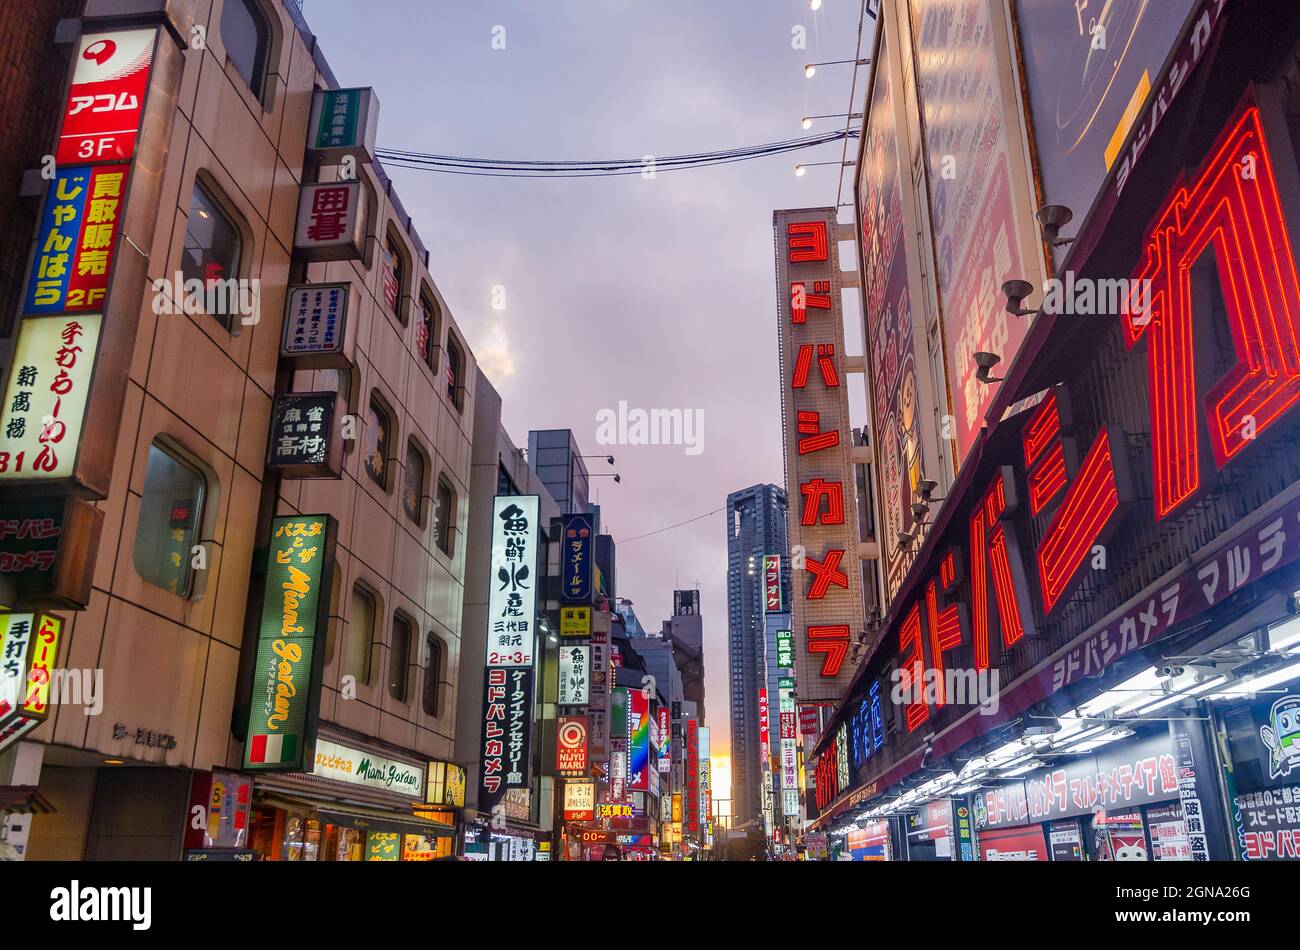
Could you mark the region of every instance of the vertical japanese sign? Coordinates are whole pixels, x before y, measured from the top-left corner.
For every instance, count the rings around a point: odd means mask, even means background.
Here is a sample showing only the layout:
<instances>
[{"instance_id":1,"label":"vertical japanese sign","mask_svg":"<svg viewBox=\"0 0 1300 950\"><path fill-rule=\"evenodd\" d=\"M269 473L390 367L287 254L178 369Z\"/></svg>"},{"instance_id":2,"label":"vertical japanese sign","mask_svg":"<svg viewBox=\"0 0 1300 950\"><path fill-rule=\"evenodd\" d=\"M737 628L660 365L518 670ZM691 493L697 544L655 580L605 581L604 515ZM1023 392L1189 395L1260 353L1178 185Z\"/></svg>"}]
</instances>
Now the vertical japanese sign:
<instances>
[{"instance_id":1,"label":"vertical japanese sign","mask_svg":"<svg viewBox=\"0 0 1300 950\"><path fill-rule=\"evenodd\" d=\"M648 791L650 786L650 727L651 723L649 700L642 690L633 689L627 691L628 704L629 754L628 779L627 786L629 790L640 791Z\"/></svg>"},{"instance_id":2,"label":"vertical japanese sign","mask_svg":"<svg viewBox=\"0 0 1300 950\"><path fill-rule=\"evenodd\" d=\"M585 716L559 718L557 728L557 773L563 776L587 776L589 761L588 750L588 722Z\"/></svg>"},{"instance_id":3,"label":"vertical japanese sign","mask_svg":"<svg viewBox=\"0 0 1300 950\"><path fill-rule=\"evenodd\" d=\"M796 664L808 701L837 701L854 673L847 656L851 641L862 628L862 578L858 550L856 502L846 385L844 381L844 332L835 208L775 212L781 375L787 491L791 499L790 544L806 549L805 568L792 586L794 624L799 645Z\"/></svg>"},{"instance_id":4,"label":"vertical japanese sign","mask_svg":"<svg viewBox=\"0 0 1300 950\"><path fill-rule=\"evenodd\" d=\"M621 802L626 800L627 794L630 736L630 713L628 696L629 690L618 686L610 691L609 782L611 801Z\"/></svg>"},{"instance_id":5,"label":"vertical japanese sign","mask_svg":"<svg viewBox=\"0 0 1300 950\"><path fill-rule=\"evenodd\" d=\"M484 723L481 768L480 812L493 812L509 789L529 789L532 761L530 757L533 696L533 669L498 667L490 667L486 670L484 690Z\"/></svg>"},{"instance_id":6,"label":"vertical japanese sign","mask_svg":"<svg viewBox=\"0 0 1300 950\"><path fill-rule=\"evenodd\" d=\"M587 514L570 514L563 517L562 526L562 601L568 603L589 603L592 598L594 528L592 516Z\"/></svg>"},{"instance_id":7,"label":"vertical japanese sign","mask_svg":"<svg viewBox=\"0 0 1300 950\"><path fill-rule=\"evenodd\" d=\"M794 695L795 680L791 677L782 677L778 682L778 706L781 765L782 812L786 817L798 817L800 812L798 762L798 734L796 706Z\"/></svg>"},{"instance_id":8,"label":"vertical japanese sign","mask_svg":"<svg viewBox=\"0 0 1300 950\"><path fill-rule=\"evenodd\" d=\"M289 288L281 347L281 356L295 361L298 366L338 366L347 362L344 352L350 295L349 284L323 284Z\"/></svg>"},{"instance_id":9,"label":"vertical japanese sign","mask_svg":"<svg viewBox=\"0 0 1300 950\"><path fill-rule=\"evenodd\" d=\"M47 194L23 304L23 313L37 315L96 312L103 309L111 273L130 164L60 166Z\"/></svg>"},{"instance_id":10,"label":"vertical japanese sign","mask_svg":"<svg viewBox=\"0 0 1300 950\"><path fill-rule=\"evenodd\" d=\"M590 697L590 645L566 644L559 649L559 675L557 705L564 706L587 705Z\"/></svg>"},{"instance_id":11,"label":"vertical japanese sign","mask_svg":"<svg viewBox=\"0 0 1300 950\"><path fill-rule=\"evenodd\" d=\"M494 500L494 509L486 661L487 666L532 667L534 659L536 600L535 568L537 562L539 497L535 495L521 496L497 496Z\"/></svg>"},{"instance_id":12,"label":"vertical japanese sign","mask_svg":"<svg viewBox=\"0 0 1300 950\"><path fill-rule=\"evenodd\" d=\"M134 157L151 71L157 35L157 29L137 29L106 33L87 33L80 38L71 84L64 108L55 159L59 166L88 162L129 160Z\"/></svg>"},{"instance_id":13,"label":"vertical japanese sign","mask_svg":"<svg viewBox=\"0 0 1300 950\"><path fill-rule=\"evenodd\" d=\"M273 520L253 679L254 684L245 743L244 769L262 771L311 771L312 760L306 747L313 742L324 651L315 650L317 636L328 624L329 596L336 533L332 516L325 515L280 516Z\"/></svg>"},{"instance_id":14,"label":"vertical japanese sign","mask_svg":"<svg viewBox=\"0 0 1300 950\"><path fill-rule=\"evenodd\" d=\"M699 830L700 802L699 750L698 721L692 718L687 720L685 739L685 776L686 792L685 809L686 815L685 822L688 833L697 834Z\"/></svg>"},{"instance_id":15,"label":"vertical japanese sign","mask_svg":"<svg viewBox=\"0 0 1300 950\"><path fill-rule=\"evenodd\" d=\"M662 706L657 710L659 740L658 755L658 771L662 774L670 774L672 765L671 750L671 734L670 711L668 707Z\"/></svg>"},{"instance_id":16,"label":"vertical japanese sign","mask_svg":"<svg viewBox=\"0 0 1300 950\"><path fill-rule=\"evenodd\" d=\"M57 616L38 614L0 614L0 750L5 749L33 730L48 717L52 677L56 665L62 622Z\"/></svg>"},{"instance_id":17,"label":"vertical japanese sign","mask_svg":"<svg viewBox=\"0 0 1300 950\"><path fill-rule=\"evenodd\" d=\"M19 324L17 341L0 410L0 481L68 477L73 473L82 436L85 407L101 329L101 316L95 313L76 316L26 319Z\"/></svg>"},{"instance_id":18,"label":"vertical japanese sign","mask_svg":"<svg viewBox=\"0 0 1300 950\"><path fill-rule=\"evenodd\" d=\"M535 571L538 553L539 496L498 496L494 499L484 699L484 722L481 764L479 811L493 811L510 789L528 789L531 772L530 752L534 694L533 674L536 608Z\"/></svg>"},{"instance_id":19,"label":"vertical japanese sign","mask_svg":"<svg viewBox=\"0 0 1300 950\"><path fill-rule=\"evenodd\" d=\"M1027 333L1028 319L1007 314L999 288L1006 279L1027 277L1016 221L1033 210L1018 208L1012 177L1011 135L1019 148L1019 123L1008 130L1006 121L1017 114L1005 107L1000 82L1000 57L988 0L911 0L916 66L929 171L930 214L936 255L938 292L943 314L946 356L957 449L956 468L965 460L999 386L982 383L975 376L974 352L985 351L999 354L1003 366L1010 366Z\"/></svg>"},{"instance_id":20,"label":"vertical japanese sign","mask_svg":"<svg viewBox=\"0 0 1300 950\"><path fill-rule=\"evenodd\" d=\"M763 559L763 568L765 599L765 613L784 613L784 601L781 580L781 557L777 555L765 555Z\"/></svg>"},{"instance_id":21,"label":"vertical japanese sign","mask_svg":"<svg viewBox=\"0 0 1300 950\"><path fill-rule=\"evenodd\" d=\"M365 194L359 180L306 184L301 190L294 244L295 252L307 260L322 261L362 259L365 236L363 232Z\"/></svg>"},{"instance_id":22,"label":"vertical japanese sign","mask_svg":"<svg viewBox=\"0 0 1300 950\"><path fill-rule=\"evenodd\" d=\"M904 232L902 179L899 158L900 144L895 121L890 58L884 35L888 27L879 26L863 136L862 154L856 191L862 265L861 281L866 328L866 349L881 521L879 534L886 597L891 599L903 580L912 555L895 547L898 534L912 527L911 504L922 475L921 408ZM810 683L800 670L801 688Z\"/></svg>"},{"instance_id":23,"label":"vertical japanese sign","mask_svg":"<svg viewBox=\"0 0 1300 950\"><path fill-rule=\"evenodd\" d=\"M776 638L777 668L781 670L794 670L794 654L793 633L788 630L777 631Z\"/></svg>"},{"instance_id":24,"label":"vertical japanese sign","mask_svg":"<svg viewBox=\"0 0 1300 950\"><path fill-rule=\"evenodd\" d=\"M762 770L766 771L770 768L771 756L770 718L768 692L766 688L761 688L758 693L758 710L760 749L760 762Z\"/></svg>"}]
</instances>

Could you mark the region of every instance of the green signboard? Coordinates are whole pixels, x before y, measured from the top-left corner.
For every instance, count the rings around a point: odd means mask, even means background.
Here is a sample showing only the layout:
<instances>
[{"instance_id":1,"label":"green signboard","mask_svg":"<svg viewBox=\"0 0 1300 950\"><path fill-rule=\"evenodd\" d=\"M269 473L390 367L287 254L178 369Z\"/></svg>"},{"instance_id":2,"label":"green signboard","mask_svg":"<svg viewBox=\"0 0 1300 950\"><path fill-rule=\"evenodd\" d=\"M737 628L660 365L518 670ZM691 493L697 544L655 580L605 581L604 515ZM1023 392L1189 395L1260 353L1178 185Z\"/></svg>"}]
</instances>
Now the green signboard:
<instances>
[{"instance_id":1,"label":"green signboard","mask_svg":"<svg viewBox=\"0 0 1300 950\"><path fill-rule=\"evenodd\" d=\"M363 94L366 90L355 88L325 90L320 93L322 100L318 122L315 131L313 148L319 150L337 148L350 148L360 144L357 132Z\"/></svg>"},{"instance_id":2,"label":"green signboard","mask_svg":"<svg viewBox=\"0 0 1300 950\"><path fill-rule=\"evenodd\" d=\"M264 771L311 771L311 763L304 758L315 731L318 691L322 673L323 651L316 649L318 633L323 635L328 621L329 597L336 531L333 517L326 515L279 516L273 520L246 738L243 768Z\"/></svg>"},{"instance_id":3,"label":"green signboard","mask_svg":"<svg viewBox=\"0 0 1300 950\"><path fill-rule=\"evenodd\" d=\"M793 636L791 631L787 630L777 631L776 637L777 655L777 669L794 669L793 646Z\"/></svg>"}]
</instances>

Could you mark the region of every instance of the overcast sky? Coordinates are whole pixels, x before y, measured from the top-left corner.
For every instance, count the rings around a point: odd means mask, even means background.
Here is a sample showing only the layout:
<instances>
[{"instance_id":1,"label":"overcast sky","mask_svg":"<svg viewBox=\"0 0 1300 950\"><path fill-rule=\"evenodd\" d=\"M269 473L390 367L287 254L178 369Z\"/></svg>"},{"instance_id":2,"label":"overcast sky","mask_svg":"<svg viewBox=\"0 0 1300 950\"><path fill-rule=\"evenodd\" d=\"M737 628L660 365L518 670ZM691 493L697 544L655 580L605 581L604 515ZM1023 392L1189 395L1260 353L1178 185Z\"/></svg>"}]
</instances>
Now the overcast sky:
<instances>
[{"instance_id":1,"label":"overcast sky","mask_svg":"<svg viewBox=\"0 0 1300 950\"><path fill-rule=\"evenodd\" d=\"M671 612L673 588L701 588L706 640L708 719L716 752L728 751L726 540L722 513L643 540L623 541L724 506L727 493L759 482L783 483L771 216L774 208L826 206L836 201L836 168L828 165L794 176L794 161L839 161L840 143L799 153L704 169L615 178L559 180L483 178L391 168L403 203L430 252L430 269L476 355L504 399L504 422L517 445L526 445L529 428L572 428L585 453L613 452L616 469L591 459L593 472L619 471L623 480L593 479L593 496L618 544L617 585L650 631ZM679 154L772 142L802 135L801 115L848 112L851 66L824 66L811 81L803 76L804 63L854 58L860 0L826 0L816 14L798 0L305 0L304 12L342 86L374 86L380 101L379 146L494 159L587 159ZM682 446L604 446L597 443L597 411L630 406L703 411L703 453L689 457ZM491 307L494 286L505 288L506 310ZM791 47L798 25L806 27L806 51ZM850 308L849 352L860 352ZM863 404L859 384L852 400L857 425ZM868 19L862 53L869 56L871 23ZM812 131L824 131L840 120L823 120ZM494 29L507 48L493 50ZM842 202L852 201L848 173Z\"/></svg>"}]
</instances>

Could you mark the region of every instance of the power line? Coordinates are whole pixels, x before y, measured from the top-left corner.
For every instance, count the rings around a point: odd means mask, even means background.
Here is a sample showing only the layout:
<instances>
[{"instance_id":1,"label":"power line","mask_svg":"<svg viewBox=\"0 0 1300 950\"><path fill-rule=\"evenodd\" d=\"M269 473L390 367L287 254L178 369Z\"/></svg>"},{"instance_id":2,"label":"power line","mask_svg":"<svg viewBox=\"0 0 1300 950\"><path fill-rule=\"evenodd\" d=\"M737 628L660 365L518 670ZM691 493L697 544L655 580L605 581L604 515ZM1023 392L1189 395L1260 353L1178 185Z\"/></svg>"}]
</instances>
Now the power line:
<instances>
[{"instance_id":1,"label":"power line","mask_svg":"<svg viewBox=\"0 0 1300 950\"><path fill-rule=\"evenodd\" d=\"M679 523L662 528L648 533L617 541L618 544L625 545L634 541L663 533L685 525L690 524L726 510L726 505L722 507Z\"/></svg>"},{"instance_id":2,"label":"power line","mask_svg":"<svg viewBox=\"0 0 1300 950\"><path fill-rule=\"evenodd\" d=\"M481 158L435 154L402 149L376 149L377 158L392 166L419 169L448 174L475 175L489 177L558 177L563 178L612 176L642 174L647 170L666 171L726 164L788 153L857 137L860 130L846 129L758 145L703 152L664 156L646 156L635 158L588 160L540 160Z\"/></svg>"}]
</instances>

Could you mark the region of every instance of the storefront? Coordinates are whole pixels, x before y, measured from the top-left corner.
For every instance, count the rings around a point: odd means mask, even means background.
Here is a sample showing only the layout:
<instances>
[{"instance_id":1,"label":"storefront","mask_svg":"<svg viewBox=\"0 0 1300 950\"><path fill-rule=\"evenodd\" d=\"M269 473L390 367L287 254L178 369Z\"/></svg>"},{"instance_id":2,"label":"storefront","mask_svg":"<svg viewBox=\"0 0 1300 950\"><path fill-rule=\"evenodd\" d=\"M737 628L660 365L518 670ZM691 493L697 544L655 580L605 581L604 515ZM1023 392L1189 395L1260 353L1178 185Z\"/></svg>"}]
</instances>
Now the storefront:
<instances>
[{"instance_id":1,"label":"storefront","mask_svg":"<svg viewBox=\"0 0 1300 950\"><path fill-rule=\"evenodd\" d=\"M259 773L253 780L247 847L261 860L288 861L424 861L454 857L458 825L455 806L447 806L446 763L419 762L408 756L329 731L317 738L312 773ZM439 801L429 802L429 775L444 777ZM459 777L462 805L464 776Z\"/></svg>"}]
</instances>

